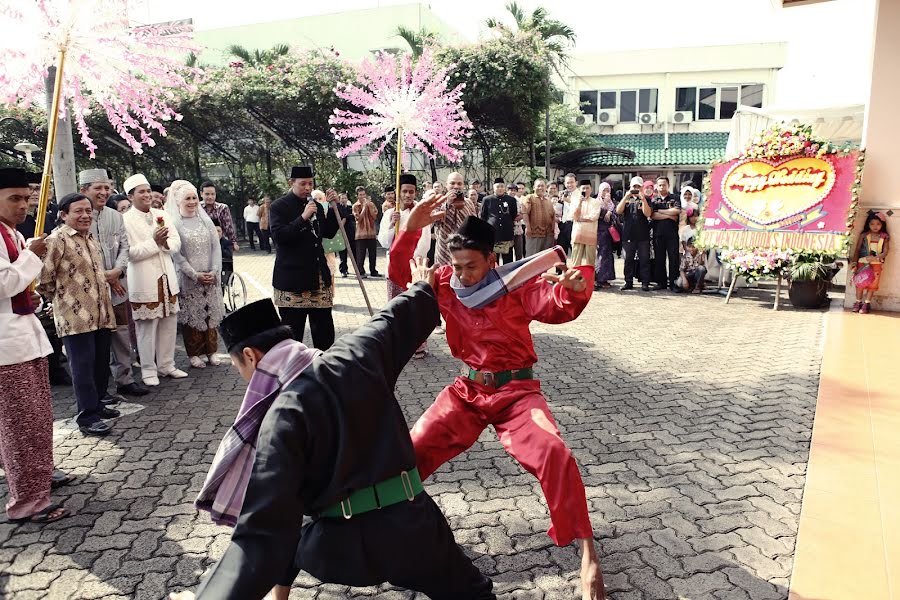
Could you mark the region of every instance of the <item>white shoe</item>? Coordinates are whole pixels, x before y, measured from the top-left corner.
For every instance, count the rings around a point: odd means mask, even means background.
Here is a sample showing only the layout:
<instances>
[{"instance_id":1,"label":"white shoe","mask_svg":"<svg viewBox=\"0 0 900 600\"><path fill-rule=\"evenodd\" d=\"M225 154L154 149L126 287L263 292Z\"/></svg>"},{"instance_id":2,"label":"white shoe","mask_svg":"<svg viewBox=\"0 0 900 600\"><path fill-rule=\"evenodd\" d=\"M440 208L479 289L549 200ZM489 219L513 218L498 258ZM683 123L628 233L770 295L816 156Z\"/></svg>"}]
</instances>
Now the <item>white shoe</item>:
<instances>
[{"instance_id":1,"label":"white shoe","mask_svg":"<svg viewBox=\"0 0 900 600\"><path fill-rule=\"evenodd\" d=\"M158 378L156 377L145 377L142 379L145 386L153 387L154 386L158 386L160 383Z\"/></svg>"},{"instance_id":2,"label":"white shoe","mask_svg":"<svg viewBox=\"0 0 900 600\"><path fill-rule=\"evenodd\" d=\"M216 354L213 354L208 356L208 360L210 365L213 366L218 366L221 364L221 360L219 358Z\"/></svg>"},{"instance_id":3,"label":"white shoe","mask_svg":"<svg viewBox=\"0 0 900 600\"><path fill-rule=\"evenodd\" d=\"M199 369L205 368L206 364L202 358L198 356L189 356L190 363L193 368L201 368Z\"/></svg>"},{"instance_id":4,"label":"white shoe","mask_svg":"<svg viewBox=\"0 0 900 600\"><path fill-rule=\"evenodd\" d=\"M187 373L177 368L167 373L161 373L161 375L165 377L169 377L175 379L179 379L188 377L188 373Z\"/></svg>"}]
</instances>

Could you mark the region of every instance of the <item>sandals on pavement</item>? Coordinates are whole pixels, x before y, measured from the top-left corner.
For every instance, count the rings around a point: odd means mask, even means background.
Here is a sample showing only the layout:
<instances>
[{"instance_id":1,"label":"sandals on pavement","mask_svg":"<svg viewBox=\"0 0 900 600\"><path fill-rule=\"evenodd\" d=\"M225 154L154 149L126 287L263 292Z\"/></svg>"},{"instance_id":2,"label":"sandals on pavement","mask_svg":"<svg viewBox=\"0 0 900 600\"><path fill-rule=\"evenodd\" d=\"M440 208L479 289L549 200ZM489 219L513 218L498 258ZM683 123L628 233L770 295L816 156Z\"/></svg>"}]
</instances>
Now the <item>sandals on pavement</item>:
<instances>
[{"instance_id":1,"label":"sandals on pavement","mask_svg":"<svg viewBox=\"0 0 900 600\"><path fill-rule=\"evenodd\" d=\"M423 359L428 355L427 351L423 350L417 350L413 355L414 360L415 359Z\"/></svg>"},{"instance_id":2,"label":"sandals on pavement","mask_svg":"<svg viewBox=\"0 0 900 600\"><path fill-rule=\"evenodd\" d=\"M72 512L58 504L52 504L42 510L28 517L17 519L10 519L11 522L19 524L26 523L45 524L57 521L70 515Z\"/></svg>"},{"instance_id":3,"label":"sandals on pavement","mask_svg":"<svg viewBox=\"0 0 900 600\"><path fill-rule=\"evenodd\" d=\"M51 489L56 489L69 484L76 480L76 476L59 470L54 469L54 470L51 476Z\"/></svg>"}]
</instances>

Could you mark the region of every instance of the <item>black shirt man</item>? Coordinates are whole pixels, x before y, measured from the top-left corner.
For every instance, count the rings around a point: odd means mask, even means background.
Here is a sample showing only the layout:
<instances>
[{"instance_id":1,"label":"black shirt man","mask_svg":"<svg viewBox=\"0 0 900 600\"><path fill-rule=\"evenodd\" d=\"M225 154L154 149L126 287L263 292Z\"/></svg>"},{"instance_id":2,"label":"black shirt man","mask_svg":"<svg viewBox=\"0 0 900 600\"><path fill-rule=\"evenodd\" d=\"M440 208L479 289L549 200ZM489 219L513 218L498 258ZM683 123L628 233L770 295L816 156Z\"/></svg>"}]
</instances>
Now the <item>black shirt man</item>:
<instances>
[{"instance_id":1,"label":"black shirt man","mask_svg":"<svg viewBox=\"0 0 900 600\"><path fill-rule=\"evenodd\" d=\"M616 207L616 213L623 217L623 227L622 244L624 255L624 284L621 289L626 290L633 289L633 280L635 273L635 254L638 258L642 291L649 291L650 271L650 240L651 232L649 218L653 212L649 203L649 199L642 189L643 181L642 177L633 177L630 183L630 188Z\"/></svg>"},{"instance_id":2,"label":"black shirt man","mask_svg":"<svg viewBox=\"0 0 900 600\"><path fill-rule=\"evenodd\" d=\"M669 181L667 177L661 176L656 179L656 195L651 202L652 213L654 254L655 258L655 277L657 290L668 289L674 292L679 291L675 283L679 276L680 262L678 229L681 210L681 203L679 198L673 194L669 193ZM666 269L666 260L668 260L668 276Z\"/></svg>"},{"instance_id":3,"label":"black shirt man","mask_svg":"<svg viewBox=\"0 0 900 600\"><path fill-rule=\"evenodd\" d=\"M494 182L494 194L484 197L481 206L480 218L493 226L496 233L495 242L495 251L503 260L503 265L513 261L514 223L518 213L517 200L512 196L507 194L506 184L503 178L497 178Z\"/></svg>"}]
</instances>

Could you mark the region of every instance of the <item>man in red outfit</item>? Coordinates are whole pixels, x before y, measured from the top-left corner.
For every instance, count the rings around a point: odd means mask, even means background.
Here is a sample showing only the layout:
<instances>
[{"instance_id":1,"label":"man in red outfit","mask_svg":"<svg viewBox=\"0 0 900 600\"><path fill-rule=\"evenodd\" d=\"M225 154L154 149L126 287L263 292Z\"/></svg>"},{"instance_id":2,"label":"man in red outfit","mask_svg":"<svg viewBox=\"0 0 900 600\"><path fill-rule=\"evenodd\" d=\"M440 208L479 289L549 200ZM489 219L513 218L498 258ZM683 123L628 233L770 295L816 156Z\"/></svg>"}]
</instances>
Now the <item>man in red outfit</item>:
<instances>
[{"instance_id":1,"label":"man in red outfit","mask_svg":"<svg viewBox=\"0 0 900 600\"><path fill-rule=\"evenodd\" d=\"M574 457L561 438L554 419L531 368L538 361L529 329L529 322L562 323L576 319L588 303L592 292L593 268L581 267L565 270L562 275L543 274L525 280L507 272L499 284L492 226L473 216L447 242L452 255L451 265L436 267L434 288L446 326L447 340L453 356L465 362L466 372L440 393L431 407L420 417L411 432L419 469L423 480L449 460L468 449L488 425L493 425L506 451L539 480L549 507L552 524L548 533L556 545L565 546L577 539L582 552L581 576L583 600L603 600L605 596L601 569L595 548L583 483ZM389 277L403 288L410 282L411 259L421 230L443 215L434 212L448 198L439 197L419 203L411 212L392 247Z\"/></svg>"}]
</instances>

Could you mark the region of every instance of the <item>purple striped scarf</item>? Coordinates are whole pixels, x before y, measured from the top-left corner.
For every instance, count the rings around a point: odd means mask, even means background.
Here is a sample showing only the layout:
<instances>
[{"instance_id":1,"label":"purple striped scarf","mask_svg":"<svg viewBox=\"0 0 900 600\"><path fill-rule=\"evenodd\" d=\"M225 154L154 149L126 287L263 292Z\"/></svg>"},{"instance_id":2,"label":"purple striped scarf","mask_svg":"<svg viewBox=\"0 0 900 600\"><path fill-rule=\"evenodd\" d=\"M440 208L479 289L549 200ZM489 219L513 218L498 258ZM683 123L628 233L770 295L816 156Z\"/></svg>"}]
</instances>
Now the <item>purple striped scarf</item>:
<instances>
[{"instance_id":1,"label":"purple striped scarf","mask_svg":"<svg viewBox=\"0 0 900 600\"><path fill-rule=\"evenodd\" d=\"M284 340L267 352L257 366L244 397L237 417L220 444L209 471L205 482L195 502L196 509L210 511L211 518L216 524L234 526L240 514L255 459L257 438L263 419L282 389L303 372L321 352L293 340Z\"/></svg>"}]
</instances>

